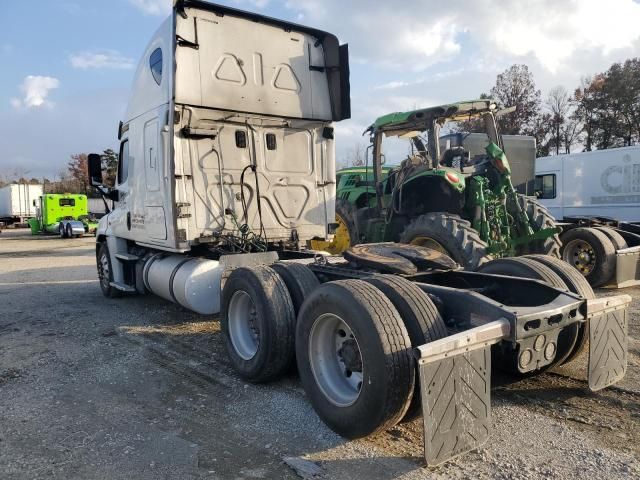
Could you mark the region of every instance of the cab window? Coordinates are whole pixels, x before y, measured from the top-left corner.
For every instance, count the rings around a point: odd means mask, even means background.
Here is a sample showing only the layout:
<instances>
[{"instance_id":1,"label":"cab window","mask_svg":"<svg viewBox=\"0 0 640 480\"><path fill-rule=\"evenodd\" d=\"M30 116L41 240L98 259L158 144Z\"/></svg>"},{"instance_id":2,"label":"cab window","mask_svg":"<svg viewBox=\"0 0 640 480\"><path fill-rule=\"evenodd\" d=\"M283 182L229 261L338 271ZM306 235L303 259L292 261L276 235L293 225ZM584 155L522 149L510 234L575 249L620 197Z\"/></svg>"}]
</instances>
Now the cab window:
<instances>
[{"instance_id":1,"label":"cab window","mask_svg":"<svg viewBox=\"0 0 640 480\"><path fill-rule=\"evenodd\" d=\"M128 176L129 160L129 143L127 139L121 143L119 158L118 161L118 170L117 174L118 184L122 184L126 181Z\"/></svg>"},{"instance_id":2,"label":"cab window","mask_svg":"<svg viewBox=\"0 0 640 480\"><path fill-rule=\"evenodd\" d=\"M535 191L537 198L542 199L552 199L556 198L556 174L546 174L544 175L537 175L535 178Z\"/></svg>"}]
</instances>

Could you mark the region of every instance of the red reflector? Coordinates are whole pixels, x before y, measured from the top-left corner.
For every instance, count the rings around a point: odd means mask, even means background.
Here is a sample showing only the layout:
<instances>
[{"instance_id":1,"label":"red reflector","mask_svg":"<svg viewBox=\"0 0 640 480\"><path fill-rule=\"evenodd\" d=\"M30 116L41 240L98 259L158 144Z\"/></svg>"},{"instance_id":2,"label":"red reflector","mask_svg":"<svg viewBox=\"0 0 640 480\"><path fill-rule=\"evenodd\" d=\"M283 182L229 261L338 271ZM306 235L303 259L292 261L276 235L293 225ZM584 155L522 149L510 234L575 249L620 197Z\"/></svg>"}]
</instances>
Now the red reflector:
<instances>
[{"instance_id":1,"label":"red reflector","mask_svg":"<svg viewBox=\"0 0 640 480\"><path fill-rule=\"evenodd\" d=\"M450 172L447 172L445 175L448 180L452 183L459 183L459 181L460 181L458 176Z\"/></svg>"}]
</instances>

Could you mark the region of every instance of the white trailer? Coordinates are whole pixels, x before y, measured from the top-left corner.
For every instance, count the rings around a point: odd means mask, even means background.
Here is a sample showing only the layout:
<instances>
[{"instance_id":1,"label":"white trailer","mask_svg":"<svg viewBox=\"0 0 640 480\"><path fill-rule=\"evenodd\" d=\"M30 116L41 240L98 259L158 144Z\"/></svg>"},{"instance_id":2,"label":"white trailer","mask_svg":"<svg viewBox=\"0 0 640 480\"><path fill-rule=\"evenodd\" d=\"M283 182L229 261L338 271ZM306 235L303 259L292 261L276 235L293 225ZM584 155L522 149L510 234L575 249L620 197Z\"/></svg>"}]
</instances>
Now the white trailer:
<instances>
[{"instance_id":1,"label":"white trailer","mask_svg":"<svg viewBox=\"0 0 640 480\"><path fill-rule=\"evenodd\" d=\"M537 196L541 203L546 206L555 218L596 216L609 217L628 222L640 222L640 146L627 147L537 158L535 164L536 186Z\"/></svg>"},{"instance_id":2,"label":"white trailer","mask_svg":"<svg viewBox=\"0 0 640 480\"><path fill-rule=\"evenodd\" d=\"M425 420L425 456L429 464L437 464L485 443L490 425L491 344L501 360L523 374L568 361L589 343L616 354L594 356L588 370L589 386L595 391L621 379L626 369L626 295L596 300L587 283L566 264L531 260L517 265L509 258L494 266L494 274L459 271L454 261L432 249L388 243L357 246L347 252L349 262L335 263L304 249L307 240L330 237L335 216L335 167L333 122L350 117L348 50L330 33L198 0L180 0L146 49L136 74L126 117L118 130L121 143L116 187L111 190L101 185L101 155L89 154L90 183L116 204L100 221L96 238L96 258L100 287L106 297L150 292L204 315L220 314L221 331L231 363L241 377L252 382L265 382L282 376L296 360L304 388L319 416L338 433L352 438L370 435L420 413L421 402ZM624 345L598 341L613 328ZM312 262L309 266L283 260L303 257ZM555 279L553 287L538 280Z\"/></svg>"},{"instance_id":3,"label":"white trailer","mask_svg":"<svg viewBox=\"0 0 640 480\"><path fill-rule=\"evenodd\" d=\"M558 221L563 230L560 236L563 245L561 254L563 259L577 268L593 286L623 287L640 284L640 146L619 148L538 158L535 163L535 184L536 196Z\"/></svg>"},{"instance_id":4,"label":"white trailer","mask_svg":"<svg viewBox=\"0 0 640 480\"><path fill-rule=\"evenodd\" d=\"M41 185L24 184L11 184L4 187L0 188L0 221L6 224L21 223L25 223L27 219L32 218L36 216L36 207L33 202L43 194L43 189Z\"/></svg>"}]
</instances>

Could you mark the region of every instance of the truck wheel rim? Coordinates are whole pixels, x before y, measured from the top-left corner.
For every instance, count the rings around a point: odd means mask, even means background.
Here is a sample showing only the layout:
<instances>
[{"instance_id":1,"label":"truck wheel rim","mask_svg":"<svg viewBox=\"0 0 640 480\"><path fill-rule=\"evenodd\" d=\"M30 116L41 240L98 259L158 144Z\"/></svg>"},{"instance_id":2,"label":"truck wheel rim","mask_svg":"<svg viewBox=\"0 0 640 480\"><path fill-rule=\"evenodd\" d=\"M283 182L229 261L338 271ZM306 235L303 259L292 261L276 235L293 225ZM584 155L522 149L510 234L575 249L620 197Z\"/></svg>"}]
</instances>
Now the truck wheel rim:
<instances>
[{"instance_id":1,"label":"truck wheel rim","mask_svg":"<svg viewBox=\"0 0 640 480\"><path fill-rule=\"evenodd\" d=\"M591 273L594 269L596 265L596 257L594 249L590 244L583 240L575 239L566 244L562 256L564 261L572 265L585 276Z\"/></svg>"},{"instance_id":2,"label":"truck wheel rim","mask_svg":"<svg viewBox=\"0 0 640 480\"><path fill-rule=\"evenodd\" d=\"M99 275L101 284L108 289L109 286L109 278L110 274L109 265L108 259L106 254L102 254L100 258L100 270Z\"/></svg>"},{"instance_id":3,"label":"truck wheel rim","mask_svg":"<svg viewBox=\"0 0 640 480\"><path fill-rule=\"evenodd\" d=\"M429 237L425 236L417 236L411 240L410 244L427 248L437 251L446 255L450 255L450 253L437 241Z\"/></svg>"},{"instance_id":4,"label":"truck wheel rim","mask_svg":"<svg viewBox=\"0 0 640 480\"><path fill-rule=\"evenodd\" d=\"M310 366L316 383L327 399L333 404L339 407L347 407L355 403L361 392L364 368L360 348L358 342L349 326L337 315L329 313L320 316L316 319L310 332L309 343L309 352Z\"/></svg>"},{"instance_id":5,"label":"truck wheel rim","mask_svg":"<svg viewBox=\"0 0 640 480\"><path fill-rule=\"evenodd\" d=\"M259 342L260 338L258 326L257 311L253 301L247 292L239 290L234 293L229 304L228 315L229 335L235 351L243 360L250 360L255 356L258 350Z\"/></svg>"}]
</instances>

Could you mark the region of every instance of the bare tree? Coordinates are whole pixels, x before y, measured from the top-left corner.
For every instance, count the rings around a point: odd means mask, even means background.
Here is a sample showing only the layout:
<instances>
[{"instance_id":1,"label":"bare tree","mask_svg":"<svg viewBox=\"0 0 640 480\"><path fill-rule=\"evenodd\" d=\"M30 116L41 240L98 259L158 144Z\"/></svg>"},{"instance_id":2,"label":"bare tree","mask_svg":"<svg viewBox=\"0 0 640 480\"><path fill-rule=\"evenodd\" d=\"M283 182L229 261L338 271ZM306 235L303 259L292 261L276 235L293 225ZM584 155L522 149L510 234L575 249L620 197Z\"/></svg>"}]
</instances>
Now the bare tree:
<instances>
[{"instance_id":1,"label":"bare tree","mask_svg":"<svg viewBox=\"0 0 640 480\"><path fill-rule=\"evenodd\" d=\"M500 118L498 122L502 134L517 134L529 133L540 110L541 94L540 90L536 89L533 77L527 66L514 64L504 72L497 76L496 84L491 90L491 97L505 107L516 106L516 111Z\"/></svg>"},{"instance_id":2,"label":"bare tree","mask_svg":"<svg viewBox=\"0 0 640 480\"><path fill-rule=\"evenodd\" d=\"M555 148L556 155L560 153L560 150L563 143L563 132L565 128L565 124L570 113L571 109L571 104L569 95L566 89L560 85L550 90L546 100L545 105L551 115L552 129L552 144Z\"/></svg>"}]
</instances>

